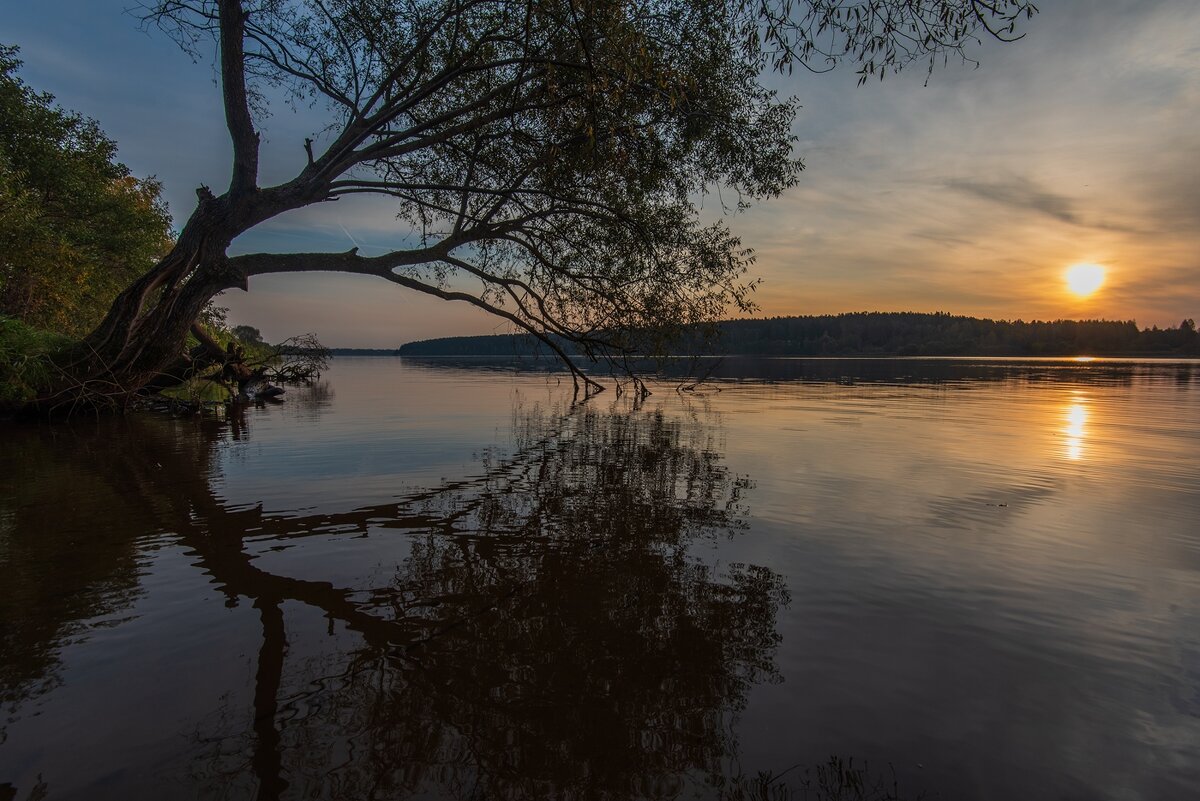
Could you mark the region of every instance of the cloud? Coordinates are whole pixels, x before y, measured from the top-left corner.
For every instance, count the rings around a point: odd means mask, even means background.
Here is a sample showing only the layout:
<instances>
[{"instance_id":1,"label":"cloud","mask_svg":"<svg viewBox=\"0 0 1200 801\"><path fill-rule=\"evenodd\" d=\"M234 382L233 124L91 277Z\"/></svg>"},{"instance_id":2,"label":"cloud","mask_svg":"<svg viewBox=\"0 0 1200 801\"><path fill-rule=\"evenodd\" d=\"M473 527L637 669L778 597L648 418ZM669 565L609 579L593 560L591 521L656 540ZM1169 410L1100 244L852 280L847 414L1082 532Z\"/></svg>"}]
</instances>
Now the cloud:
<instances>
[{"instance_id":1,"label":"cloud","mask_svg":"<svg viewBox=\"0 0 1200 801\"><path fill-rule=\"evenodd\" d=\"M984 181L968 179L954 179L946 182L946 187L996 203L1018 209L1041 213L1061 222L1073 225L1083 225L1071 199L1048 190L1027 178L1014 177L1002 180Z\"/></svg>"},{"instance_id":2,"label":"cloud","mask_svg":"<svg viewBox=\"0 0 1200 801\"><path fill-rule=\"evenodd\" d=\"M963 178L948 180L944 186L950 189L1017 210L1041 214L1065 224L1111 231L1138 233L1136 229L1115 223L1100 221L1088 221L1079 211L1077 201L1065 195L1054 192L1026 177L1014 176L997 180L982 180Z\"/></svg>"}]
</instances>

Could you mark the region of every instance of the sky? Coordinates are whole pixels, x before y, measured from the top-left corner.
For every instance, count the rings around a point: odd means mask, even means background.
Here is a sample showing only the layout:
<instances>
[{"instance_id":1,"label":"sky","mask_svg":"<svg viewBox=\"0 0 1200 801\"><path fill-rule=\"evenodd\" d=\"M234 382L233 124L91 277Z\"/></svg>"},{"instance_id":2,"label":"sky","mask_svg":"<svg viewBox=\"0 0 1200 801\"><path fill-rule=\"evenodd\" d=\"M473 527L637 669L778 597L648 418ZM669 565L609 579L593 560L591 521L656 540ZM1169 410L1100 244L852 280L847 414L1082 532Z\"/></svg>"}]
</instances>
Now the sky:
<instances>
[{"instance_id":1,"label":"sky","mask_svg":"<svg viewBox=\"0 0 1200 801\"><path fill-rule=\"evenodd\" d=\"M988 42L974 51L980 67L950 63L927 79L922 66L859 88L853 69L770 77L771 86L802 104L793 129L806 168L795 188L728 220L757 257L752 273L764 279L755 296L762 315L821 314L857 311L938 311L1006 319L1108 318L1164 326L1200 316L1200 36L1200 5L1193 0L1043 0L1024 40L1010 44ZM177 223L188 217L199 185L224 186L229 179L230 149L211 61L194 62L161 33L143 30L126 11L132 0L40 0L36 3L6 2L0 42L21 46L22 78L36 89L52 92L63 106L95 118L120 147L119 156L138 176L157 176ZM509 332L508 324L469 307L431 299L375 278L322 273L255 277L248 293L233 291L220 296L232 322L258 326L269 341L311 331L334 347L389 347L431 337ZM284 215L238 238L230 252L360 249L370 256L402 243L405 229L380 209L346 199ZM303 140L321 124L315 112L280 107L264 123L263 183L287 179L303 164ZM1076 263L1097 263L1106 269L1105 285L1085 299L1067 292L1063 273ZM712 217L719 205L710 198L702 213Z\"/></svg>"}]
</instances>

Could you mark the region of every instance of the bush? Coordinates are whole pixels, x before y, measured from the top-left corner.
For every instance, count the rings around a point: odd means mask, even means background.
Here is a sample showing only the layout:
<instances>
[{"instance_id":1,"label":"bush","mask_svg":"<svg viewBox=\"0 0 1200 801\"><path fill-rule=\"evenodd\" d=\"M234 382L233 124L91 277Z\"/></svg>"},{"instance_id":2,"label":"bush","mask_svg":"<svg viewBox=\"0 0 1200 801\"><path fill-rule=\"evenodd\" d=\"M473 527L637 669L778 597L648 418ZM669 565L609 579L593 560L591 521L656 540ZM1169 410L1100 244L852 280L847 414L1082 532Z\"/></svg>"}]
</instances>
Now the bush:
<instances>
[{"instance_id":1,"label":"bush","mask_svg":"<svg viewBox=\"0 0 1200 801\"><path fill-rule=\"evenodd\" d=\"M74 342L70 337L32 327L12 317L0 315L0 410L11 409L32 399L38 387L47 385L55 370L53 356L65 350Z\"/></svg>"}]
</instances>

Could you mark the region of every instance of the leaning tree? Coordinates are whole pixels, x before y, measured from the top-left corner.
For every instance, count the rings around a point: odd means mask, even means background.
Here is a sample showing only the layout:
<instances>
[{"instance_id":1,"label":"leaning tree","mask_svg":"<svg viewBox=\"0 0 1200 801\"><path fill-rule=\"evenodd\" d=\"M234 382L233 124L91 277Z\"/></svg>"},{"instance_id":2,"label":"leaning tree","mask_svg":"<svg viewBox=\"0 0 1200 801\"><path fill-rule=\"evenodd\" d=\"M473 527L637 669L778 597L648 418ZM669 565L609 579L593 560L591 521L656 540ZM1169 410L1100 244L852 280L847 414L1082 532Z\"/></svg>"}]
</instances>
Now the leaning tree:
<instances>
[{"instance_id":1,"label":"leaning tree","mask_svg":"<svg viewBox=\"0 0 1200 801\"><path fill-rule=\"evenodd\" d=\"M1037 10L1026 0L369 0L160 0L142 8L143 19L198 55L215 45L226 120L233 147L231 177L223 189L204 187L171 252L118 296L106 317L65 364L60 381L39 399L44 408L86 398L119 404L177 368L189 329L211 297L261 274L330 271L370 275L440 299L465 302L505 319L562 355L564 342L609 361L661 347L665 337L734 308L751 309L750 253L724 225L699 222L695 199L718 186L738 202L776 195L794 182L801 167L790 146L794 103L763 86L763 74L800 67L820 71L846 60L857 63L862 79L965 54L981 37L1016 38L1018 24ZM376 257L349 252L226 254L235 237L283 213L351 195L371 195L392 202L410 245ZM295 177L274 186L259 185L260 126L271 103L290 100L328 109L328 128L295 145Z\"/></svg>"}]
</instances>

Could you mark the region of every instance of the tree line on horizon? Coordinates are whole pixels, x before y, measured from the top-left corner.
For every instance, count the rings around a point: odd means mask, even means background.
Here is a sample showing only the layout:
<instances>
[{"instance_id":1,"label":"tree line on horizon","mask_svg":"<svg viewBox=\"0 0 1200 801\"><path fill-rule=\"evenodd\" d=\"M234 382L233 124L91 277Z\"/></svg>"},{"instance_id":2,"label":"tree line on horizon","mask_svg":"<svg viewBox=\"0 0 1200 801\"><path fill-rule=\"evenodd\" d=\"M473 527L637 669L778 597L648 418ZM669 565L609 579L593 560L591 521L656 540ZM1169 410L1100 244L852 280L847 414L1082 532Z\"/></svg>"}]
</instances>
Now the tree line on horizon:
<instances>
[{"instance_id":1,"label":"tree line on horizon","mask_svg":"<svg viewBox=\"0 0 1200 801\"><path fill-rule=\"evenodd\" d=\"M677 356L708 352L717 355L804 356L967 356L1200 355L1200 340L1194 319L1184 319L1178 327L1139 328L1135 321L1087 320L1023 321L993 320L945 313L865 312L844 314L729 320L718 323L718 337L704 350L699 335L679 348ZM431 339L403 344L396 353L403 356L528 356L540 353L538 340L526 335L510 334Z\"/></svg>"}]
</instances>

